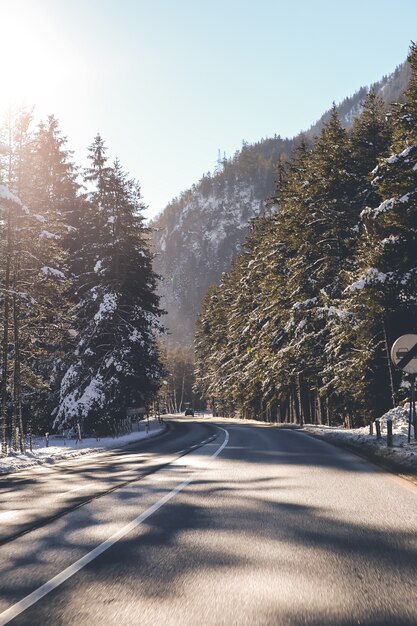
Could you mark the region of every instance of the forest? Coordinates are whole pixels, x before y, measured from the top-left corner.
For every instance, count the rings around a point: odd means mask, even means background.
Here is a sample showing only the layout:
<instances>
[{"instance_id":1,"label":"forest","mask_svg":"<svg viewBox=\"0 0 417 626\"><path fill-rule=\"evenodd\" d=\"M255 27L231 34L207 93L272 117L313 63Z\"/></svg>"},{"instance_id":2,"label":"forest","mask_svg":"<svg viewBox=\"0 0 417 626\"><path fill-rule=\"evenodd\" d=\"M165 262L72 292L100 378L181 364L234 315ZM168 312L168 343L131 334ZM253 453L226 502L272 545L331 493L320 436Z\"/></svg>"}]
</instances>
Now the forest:
<instances>
[{"instance_id":1,"label":"forest","mask_svg":"<svg viewBox=\"0 0 417 626\"><path fill-rule=\"evenodd\" d=\"M162 331L159 301L156 291L157 278L152 268L148 229L142 215L144 207L138 182L127 175L118 159L110 163L106 154L107 149L100 135L95 137L87 151L87 167L76 166L54 115L34 127L32 112L26 110L8 114L0 133L0 247L1 367L0 438L2 455L32 446L32 433L59 432L79 425L87 433L116 433L125 418L127 407L147 406L157 391L163 370L159 356L158 337Z\"/></svg>"},{"instance_id":2,"label":"forest","mask_svg":"<svg viewBox=\"0 0 417 626\"><path fill-rule=\"evenodd\" d=\"M170 339L184 345L191 345L195 334L195 324L204 294L210 285L218 283L223 272L229 271L234 257L241 251L250 220L265 212L265 200L274 194L277 162L282 158L289 157L302 138L309 144L321 131L331 114L329 109L306 131L290 138L285 138L277 134L250 144L243 140L240 149L228 157L219 150L217 161L213 172L204 174L201 179L170 202L152 222L153 229L152 236L155 250L154 269L162 278L159 290L164 307L169 312L164 320L169 328ZM349 128L361 110L362 103L369 91L374 91L386 103L403 101L403 94L409 82L410 72L409 64L405 60L394 72L368 87L363 87L337 105L337 110L343 126ZM277 116L275 129L280 129L286 122ZM307 112L310 108L308 101L301 105Z\"/></svg>"},{"instance_id":3,"label":"forest","mask_svg":"<svg viewBox=\"0 0 417 626\"><path fill-rule=\"evenodd\" d=\"M360 426L379 416L406 397L410 381L392 367L388 351L397 336L417 331L417 46L412 43L409 55L411 77L402 102L387 106L373 91L368 94L350 131L343 128L335 106L314 142L301 141L289 158L280 158L277 169L275 193L268 202L265 214L253 220L242 253L235 258L232 268L223 274L220 283L207 290L197 323L196 340L196 381L203 398L212 406L215 414L303 424L307 422L332 425Z\"/></svg>"}]
</instances>

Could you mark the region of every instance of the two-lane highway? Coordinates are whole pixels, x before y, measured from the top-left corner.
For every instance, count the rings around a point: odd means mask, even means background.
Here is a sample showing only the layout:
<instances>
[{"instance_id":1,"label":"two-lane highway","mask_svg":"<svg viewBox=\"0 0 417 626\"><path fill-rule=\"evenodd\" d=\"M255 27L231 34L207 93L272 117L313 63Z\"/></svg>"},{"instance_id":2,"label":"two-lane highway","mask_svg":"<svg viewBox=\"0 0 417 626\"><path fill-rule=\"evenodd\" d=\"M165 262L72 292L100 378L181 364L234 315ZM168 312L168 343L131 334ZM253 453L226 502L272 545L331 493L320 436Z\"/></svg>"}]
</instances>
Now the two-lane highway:
<instances>
[{"instance_id":1,"label":"two-lane highway","mask_svg":"<svg viewBox=\"0 0 417 626\"><path fill-rule=\"evenodd\" d=\"M184 423L171 422L163 435L134 443L122 448L97 453L55 463L53 466L45 465L0 478L0 545L21 534L94 498L152 473L198 445L213 434L213 428L203 423L191 429Z\"/></svg>"},{"instance_id":2,"label":"two-lane highway","mask_svg":"<svg viewBox=\"0 0 417 626\"><path fill-rule=\"evenodd\" d=\"M0 547L1 623L27 624L128 625L294 624L415 626L417 622L417 490L410 484L385 473L357 457L301 433L262 424L221 420L179 420L175 421L187 442L207 441L214 431L218 437L184 456L173 458L164 468L88 501L82 506ZM161 456L167 455L164 440L159 443Z\"/></svg>"}]
</instances>

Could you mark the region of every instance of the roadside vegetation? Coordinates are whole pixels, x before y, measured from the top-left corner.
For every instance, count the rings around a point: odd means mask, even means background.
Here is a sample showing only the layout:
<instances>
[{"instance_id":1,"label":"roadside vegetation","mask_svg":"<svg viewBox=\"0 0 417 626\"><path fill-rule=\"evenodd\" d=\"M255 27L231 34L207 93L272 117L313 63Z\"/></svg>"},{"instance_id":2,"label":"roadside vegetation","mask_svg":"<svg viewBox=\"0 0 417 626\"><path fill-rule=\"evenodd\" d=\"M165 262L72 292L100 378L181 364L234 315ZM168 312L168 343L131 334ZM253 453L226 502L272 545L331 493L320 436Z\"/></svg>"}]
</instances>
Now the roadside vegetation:
<instances>
[{"instance_id":1,"label":"roadside vegetation","mask_svg":"<svg viewBox=\"0 0 417 626\"><path fill-rule=\"evenodd\" d=\"M148 246L149 233L142 216L144 206L138 182L129 178L118 160L110 165L102 138L98 134L88 149L88 167L83 169L74 164L56 119L52 116L34 128L31 112L25 111L8 117L1 131L0 170L0 300L1 363L0 438L2 454L32 446L32 434L78 426L88 433L116 433L126 415L126 407L147 406L156 394L163 370L156 340L161 331L159 299L155 292L157 279L152 269L152 256Z\"/></svg>"},{"instance_id":2,"label":"roadside vegetation","mask_svg":"<svg viewBox=\"0 0 417 626\"><path fill-rule=\"evenodd\" d=\"M404 95L404 103L392 104L388 110L374 93L368 93L361 113L350 131L344 130L335 108L313 144L301 141L290 159L281 159L278 167L276 190L263 215L253 220L243 251L235 260L231 270L223 274L220 284L210 288L206 294L197 324L196 341L196 378L198 389L217 414L296 423L361 426L381 415L407 397L409 381L391 366L388 350L397 337L417 330L417 46L412 44L409 56L411 79Z\"/></svg>"}]
</instances>

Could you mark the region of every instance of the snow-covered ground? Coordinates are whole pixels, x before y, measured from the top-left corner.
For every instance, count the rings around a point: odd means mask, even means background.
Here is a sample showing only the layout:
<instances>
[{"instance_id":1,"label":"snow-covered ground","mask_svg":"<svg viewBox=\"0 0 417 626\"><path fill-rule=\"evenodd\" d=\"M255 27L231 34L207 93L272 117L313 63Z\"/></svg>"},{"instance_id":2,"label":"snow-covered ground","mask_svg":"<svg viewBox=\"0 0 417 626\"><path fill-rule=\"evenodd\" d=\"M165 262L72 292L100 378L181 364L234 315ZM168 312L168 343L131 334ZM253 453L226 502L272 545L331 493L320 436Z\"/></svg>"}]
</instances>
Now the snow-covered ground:
<instances>
[{"instance_id":1,"label":"snow-covered ground","mask_svg":"<svg viewBox=\"0 0 417 626\"><path fill-rule=\"evenodd\" d=\"M411 426L411 444L407 442L408 437L409 405L405 407L397 407L389 411L380 419L381 429L381 438L377 440L375 422L373 426L373 432L371 436L369 426L361 428L351 429L312 425L308 424L304 426L303 430L316 436L320 436L330 441L347 445L359 452L369 453L375 457L390 461L403 465L405 470L417 473L417 442L414 438L414 430ZM393 447L387 447L387 419L392 419L393 425Z\"/></svg>"},{"instance_id":2,"label":"snow-covered ground","mask_svg":"<svg viewBox=\"0 0 417 626\"><path fill-rule=\"evenodd\" d=\"M28 451L24 454L14 452L6 457L0 457L0 475L44 464L52 464L57 461L68 459L83 455L95 453L108 449L122 447L140 440L155 436L165 429L165 424L153 419L149 419L149 429L146 428L146 421L140 422L139 431L135 431L128 434L115 437L87 438L79 442L74 438L63 439L57 435L49 435L49 446L45 447L45 437L33 437L33 452Z\"/></svg>"}]
</instances>

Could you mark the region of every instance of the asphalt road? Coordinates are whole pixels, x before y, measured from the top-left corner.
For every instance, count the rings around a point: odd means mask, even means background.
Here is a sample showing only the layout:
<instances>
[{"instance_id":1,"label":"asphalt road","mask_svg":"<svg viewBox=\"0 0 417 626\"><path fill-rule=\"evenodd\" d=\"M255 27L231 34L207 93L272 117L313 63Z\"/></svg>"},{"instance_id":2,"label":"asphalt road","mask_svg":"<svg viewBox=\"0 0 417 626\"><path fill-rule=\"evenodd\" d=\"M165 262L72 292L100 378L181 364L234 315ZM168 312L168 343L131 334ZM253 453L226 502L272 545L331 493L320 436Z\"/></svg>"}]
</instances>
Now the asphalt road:
<instances>
[{"instance_id":1,"label":"asphalt road","mask_svg":"<svg viewBox=\"0 0 417 626\"><path fill-rule=\"evenodd\" d=\"M79 477L72 465L61 472L49 470L25 484L28 476L0 479L1 504L19 492L19 502L28 502L19 526L12 516L0 548L0 623L40 625L165 625L186 626L267 624L344 626L354 624L394 626L417 625L417 488L382 471L362 459L302 433L256 423L182 419L172 423L172 430L162 437L122 452L82 460ZM46 506L41 527L30 529L36 519L36 493ZM202 443L188 454L183 452ZM88 484L79 491L69 491Z\"/></svg>"}]
</instances>

